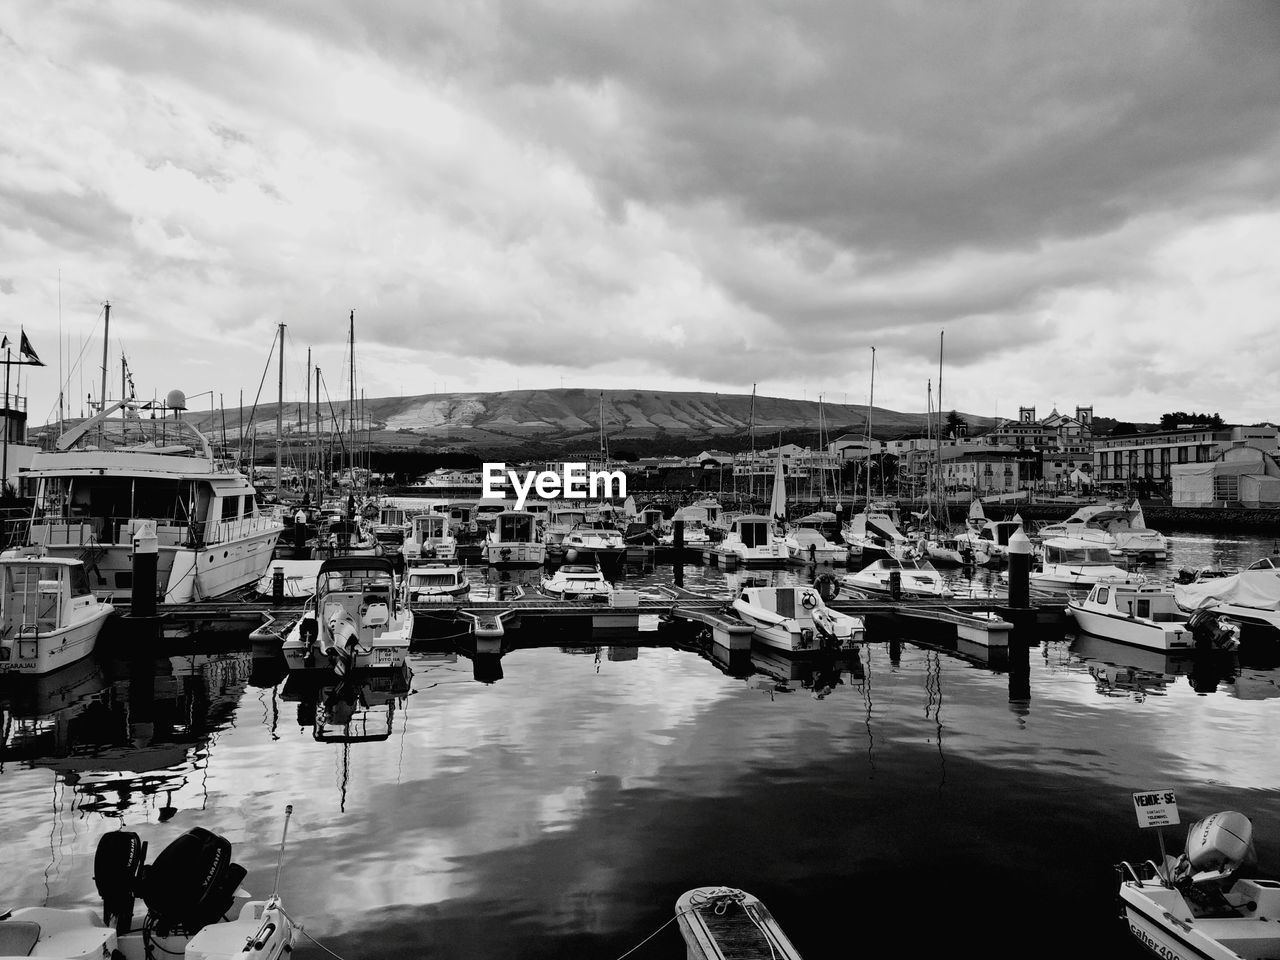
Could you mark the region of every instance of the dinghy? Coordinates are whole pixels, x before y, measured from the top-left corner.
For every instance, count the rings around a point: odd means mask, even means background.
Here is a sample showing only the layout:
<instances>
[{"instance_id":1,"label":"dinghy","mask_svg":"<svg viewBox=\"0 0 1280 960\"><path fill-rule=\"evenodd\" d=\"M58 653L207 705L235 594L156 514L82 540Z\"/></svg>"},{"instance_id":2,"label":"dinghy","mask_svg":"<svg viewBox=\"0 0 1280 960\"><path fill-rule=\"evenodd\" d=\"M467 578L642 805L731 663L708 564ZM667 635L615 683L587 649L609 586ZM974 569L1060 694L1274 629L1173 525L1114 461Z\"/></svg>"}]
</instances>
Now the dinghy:
<instances>
[{"instance_id":1,"label":"dinghy","mask_svg":"<svg viewBox=\"0 0 1280 960\"><path fill-rule=\"evenodd\" d=\"M811 586L782 586L745 586L731 605L741 618L754 627L754 637L762 643L789 652L815 651L821 649L848 647L865 637L865 627L861 618L835 611L827 607L818 590Z\"/></svg>"}]
</instances>

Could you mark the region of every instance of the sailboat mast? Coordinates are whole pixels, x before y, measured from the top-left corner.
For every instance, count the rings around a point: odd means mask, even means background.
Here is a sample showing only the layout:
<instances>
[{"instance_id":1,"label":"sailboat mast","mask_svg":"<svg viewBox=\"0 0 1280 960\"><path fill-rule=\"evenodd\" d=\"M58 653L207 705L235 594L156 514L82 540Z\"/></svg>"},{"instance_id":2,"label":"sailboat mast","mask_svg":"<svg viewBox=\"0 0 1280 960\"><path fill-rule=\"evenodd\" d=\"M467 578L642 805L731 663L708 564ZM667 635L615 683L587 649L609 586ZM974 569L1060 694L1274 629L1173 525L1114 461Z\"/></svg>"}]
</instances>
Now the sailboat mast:
<instances>
[{"instance_id":1,"label":"sailboat mast","mask_svg":"<svg viewBox=\"0 0 1280 960\"><path fill-rule=\"evenodd\" d=\"M284 374L283 355L285 324L281 321L278 325L278 393L276 427L275 480L277 498L281 490L282 473L281 462L281 457L283 438L283 390Z\"/></svg>"},{"instance_id":2,"label":"sailboat mast","mask_svg":"<svg viewBox=\"0 0 1280 960\"><path fill-rule=\"evenodd\" d=\"M102 368L102 381L99 410L105 412L107 387L110 305L109 301L104 301L104 334ZM103 440L105 433L105 421L99 421L99 447L103 446Z\"/></svg>"},{"instance_id":3,"label":"sailboat mast","mask_svg":"<svg viewBox=\"0 0 1280 960\"><path fill-rule=\"evenodd\" d=\"M324 473L327 469L328 464L326 459L322 457L321 423L320 386L320 369L318 365L314 368L315 386L315 426L316 448L316 479L314 504L317 509L321 506Z\"/></svg>"},{"instance_id":4,"label":"sailboat mast","mask_svg":"<svg viewBox=\"0 0 1280 960\"><path fill-rule=\"evenodd\" d=\"M354 359L354 312L352 308L349 319L349 395L348 418L348 438L351 449L348 458L349 473L353 491L355 484L355 453L354 449L355 437L355 382Z\"/></svg>"},{"instance_id":5,"label":"sailboat mast","mask_svg":"<svg viewBox=\"0 0 1280 960\"><path fill-rule=\"evenodd\" d=\"M307 364L305 368L306 394L306 406L303 418L304 428L302 489L305 495L308 484L308 480L311 467L311 378L310 374L311 366L311 348L307 350Z\"/></svg>"},{"instance_id":6,"label":"sailboat mast","mask_svg":"<svg viewBox=\"0 0 1280 960\"><path fill-rule=\"evenodd\" d=\"M749 499L754 500L755 458L755 419L756 385L754 382L751 399L749 428L750 438L750 458L748 467L749 487L748 493Z\"/></svg>"},{"instance_id":7,"label":"sailboat mast","mask_svg":"<svg viewBox=\"0 0 1280 960\"><path fill-rule=\"evenodd\" d=\"M946 504L945 488L942 473L942 435L944 424L942 398L943 352L945 331L940 331L939 364L938 417L938 426L936 442L935 469L936 473L935 486L935 494L938 510L938 521L942 530L950 526L950 519Z\"/></svg>"},{"instance_id":8,"label":"sailboat mast","mask_svg":"<svg viewBox=\"0 0 1280 960\"><path fill-rule=\"evenodd\" d=\"M874 386L875 356L876 348L872 345L871 350L872 355L869 397L866 420L867 444L866 493L866 502L863 510L869 509L871 489L871 462L872 450L871 446L872 432L872 412L874 400Z\"/></svg>"}]
</instances>

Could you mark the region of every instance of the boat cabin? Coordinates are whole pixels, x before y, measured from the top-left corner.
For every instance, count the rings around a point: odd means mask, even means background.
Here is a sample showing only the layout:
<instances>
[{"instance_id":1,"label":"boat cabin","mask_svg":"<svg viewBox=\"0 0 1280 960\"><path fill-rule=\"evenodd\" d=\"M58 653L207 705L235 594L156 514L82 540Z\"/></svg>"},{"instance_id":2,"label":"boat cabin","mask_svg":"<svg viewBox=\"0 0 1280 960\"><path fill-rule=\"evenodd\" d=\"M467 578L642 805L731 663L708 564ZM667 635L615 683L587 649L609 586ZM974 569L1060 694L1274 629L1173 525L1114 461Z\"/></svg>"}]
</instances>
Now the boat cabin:
<instances>
[{"instance_id":1,"label":"boat cabin","mask_svg":"<svg viewBox=\"0 0 1280 960\"><path fill-rule=\"evenodd\" d=\"M411 523L411 536L420 544L436 539L442 538L448 535L450 518L442 514L420 514L413 517Z\"/></svg>"},{"instance_id":2,"label":"boat cabin","mask_svg":"<svg viewBox=\"0 0 1280 960\"><path fill-rule=\"evenodd\" d=\"M1090 604L1124 616L1160 622L1185 622L1189 616L1179 609L1171 591L1159 585L1097 584L1092 590L1087 600Z\"/></svg>"},{"instance_id":3,"label":"boat cabin","mask_svg":"<svg viewBox=\"0 0 1280 960\"><path fill-rule=\"evenodd\" d=\"M0 635L33 638L56 631L72 622L72 610L96 604L83 564L79 561L57 558L6 558L0 565Z\"/></svg>"},{"instance_id":4,"label":"boat cabin","mask_svg":"<svg viewBox=\"0 0 1280 960\"><path fill-rule=\"evenodd\" d=\"M1052 538L1042 543L1043 560L1045 564L1061 564L1073 566L1088 565L1114 565L1114 560L1108 548L1099 544L1076 539L1060 538Z\"/></svg>"},{"instance_id":5,"label":"boat cabin","mask_svg":"<svg viewBox=\"0 0 1280 960\"><path fill-rule=\"evenodd\" d=\"M537 542L537 520L534 514L524 511L506 510L495 515L492 538L495 543L530 543Z\"/></svg>"},{"instance_id":6,"label":"boat cabin","mask_svg":"<svg viewBox=\"0 0 1280 960\"><path fill-rule=\"evenodd\" d=\"M767 517L756 515L744 515L734 520L731 530L731 535L736 535L744 546L749 548L760 547L768 547L773 540L772 521Z\"/></svg>"},{"instance_id":7,"label":"boat cabin","mask_svg":"<svg viewBox=\"0 0 1280 960\"><path fill-rule=\"evenodd\" d=\"M446 599L464 591L468 584L465 574L461 568L444 564L431 564L412 567L405 574L405 593L409 599L423 600L439 598Z\"/></svg>"}]
</instances>

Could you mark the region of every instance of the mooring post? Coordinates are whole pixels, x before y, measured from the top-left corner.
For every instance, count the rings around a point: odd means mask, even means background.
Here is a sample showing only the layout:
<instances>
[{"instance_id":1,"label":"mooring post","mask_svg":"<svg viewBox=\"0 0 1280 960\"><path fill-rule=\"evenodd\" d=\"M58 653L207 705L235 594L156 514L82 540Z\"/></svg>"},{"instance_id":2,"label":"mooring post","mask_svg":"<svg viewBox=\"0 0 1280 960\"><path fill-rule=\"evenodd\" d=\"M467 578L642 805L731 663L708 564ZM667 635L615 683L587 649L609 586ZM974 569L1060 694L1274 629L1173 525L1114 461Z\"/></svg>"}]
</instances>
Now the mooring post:
<instances>
[{"instance_id":1,"label":"mooring post","mask_svg":"<svg viewBox=\"0 0 1280 960\"><path fill-rule=\"evenodd\" d=\"M1027 609L1030 605L1029 577L1031 568L1032 549L1030 540L1024 532L1019 530L1010 536L1007 549L1009 558L1008 603L1011 608Z\"/></svg>"},{"instance_id":2,"label":"mooring post","mask_svg":"<svg viewBox=\"0 0 1280 960\"><path fill-rule=\"evenodd\" d=\"M674 575L675 585L682 588L684 584L683 562L684 544L684 519L674 519L673 525Z\"/></svg>"},{"instance_id":3,"label":"mooring post","mask_svg":"<svg viewBox=\"0 0 1280 960\"><path fill-rule=\"evenodd\" d=\"M283 605L284 599L284 569L282 565L278 565L274 567L272 577L272 598L273 606L279 607Z\"/></svg>"},{"instance_id":4,"label":"mooring post","mask_svg":"<svg viewBox=\"0 0 1280 960\"><path fill-rule=\"evenodd\" d=\"M132 618L154 618L156 614L157 597L158 541L155 521L151 520L137 521L132 538L132 577L130 614Z\"/></svg>"}]
</instances>

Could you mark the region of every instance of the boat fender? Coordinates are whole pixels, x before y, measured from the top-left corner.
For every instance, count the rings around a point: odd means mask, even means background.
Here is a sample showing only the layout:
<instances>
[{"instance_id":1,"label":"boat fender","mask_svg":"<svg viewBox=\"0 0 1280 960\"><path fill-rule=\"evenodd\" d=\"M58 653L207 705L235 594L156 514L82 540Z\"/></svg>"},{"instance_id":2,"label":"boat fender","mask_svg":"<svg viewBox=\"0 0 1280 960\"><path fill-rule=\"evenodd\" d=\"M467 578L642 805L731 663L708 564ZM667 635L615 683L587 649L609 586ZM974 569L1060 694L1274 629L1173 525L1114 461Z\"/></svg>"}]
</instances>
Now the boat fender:
<instances>
[{"instance_id":1,"label":"boat fender","mask_svg":"<svg viewBox=\"0 0 1280 960\"><path fill-rule=\"evenodd\" d=\"M806 648L812 645L814 638L814 632L812 628L805 627L800 630L801 638L800 642L801 646Z\"/></svg>"},{"instance_id":2,"label":"boat fender","mask_svg":"<svg viewBox=\"0 0 1280 960\"><path fill-rule=\"evenodd\" d=\"M301 641L304 645L309 646L315 642L318 636L318 623L314 618L308 617L302 619L299 624L299 633Z\"/></svg>"}]
</instances>

